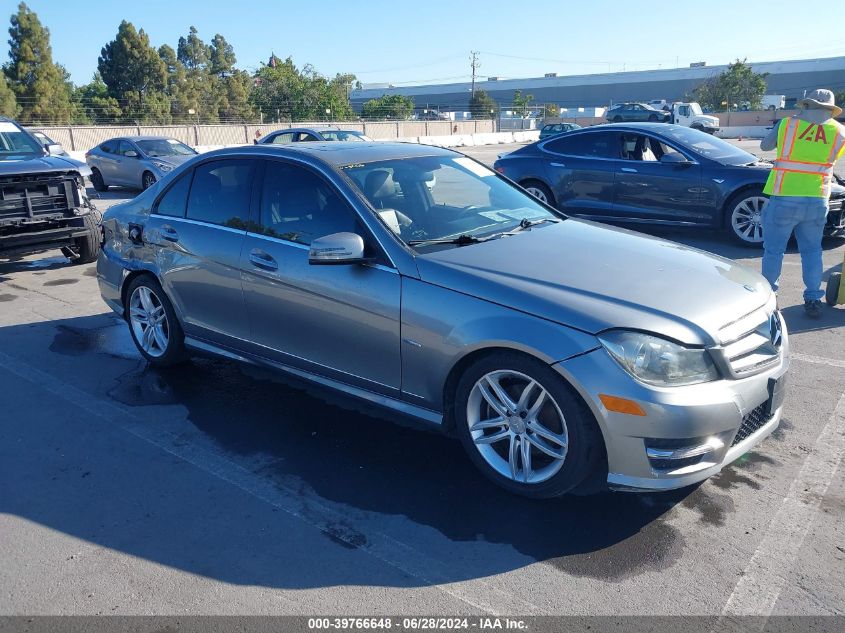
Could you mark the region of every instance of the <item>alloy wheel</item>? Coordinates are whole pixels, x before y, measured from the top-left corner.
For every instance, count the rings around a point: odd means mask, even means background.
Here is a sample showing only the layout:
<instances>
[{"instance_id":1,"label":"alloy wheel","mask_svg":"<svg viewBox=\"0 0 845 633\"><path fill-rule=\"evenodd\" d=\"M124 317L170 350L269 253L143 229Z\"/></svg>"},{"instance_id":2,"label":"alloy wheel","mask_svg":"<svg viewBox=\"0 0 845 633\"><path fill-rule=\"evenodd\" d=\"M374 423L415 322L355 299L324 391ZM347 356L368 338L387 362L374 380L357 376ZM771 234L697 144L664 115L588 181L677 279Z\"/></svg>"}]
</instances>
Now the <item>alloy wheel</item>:
<instances>
[{"instance_id":1,"label":"alloy wheel","mask_svg":"<svg viewBox=\"0 0 845 633\"><path fill-rule=\"evenodd\" d=\"M148 172L146 172L143 177L143 189L145 190L152 186L156 181L154 176Z\"/></svg>"},{"instance_id":2,"label":"alloy wheel","mask_svg":"<svg viewBox=\"0 0 845 633\"><path fill-rule=\"evenodd\" d=\"M731 217L731 225L733 230L738 237L745 242L757 244L763 242L763 235L762 212L764 207L767 202L767 198L761 195L753 195L740 200L734 208Z\"/></svg>"},{"instance_id":3,"label":"alloy wheel","mask_svg":"<svg viewBox=\"0 0 845 633\"><path fill-rule=\"evenodd\" d=\"M569 439L565 419L553 397L541 384L526 374L510 370L497 370L484 375L473 386L467 402L467 422L474 445L487 464L502 476L519 483L536 484L547 480L560 471L566 459Z\"/></svg>"},{"instance_id":4,"label":"alloy wheel","mask_svg":"<svg viewBox=\"0 0 845 633\"><path fill-rule=\"evenodd\" d=\"M526 189L527 192L541 201L541 202L548 203L548 199L544 191L537 187L532 186L528 186Z\"/></svg>"},{"instance_id":5,"label":"alloy wheel","mask_svg":"<svg viewBox=\"0 0 845 633\"><path fill-rule=\"evenodd\" d=\"M150 356L157 358L163 356L167 351L169 343L170 329L165 309L159 297L148 286L137 286L130 298L129 305L129 320L135 339L144 352Z\"/></svg>"}]
</instances>

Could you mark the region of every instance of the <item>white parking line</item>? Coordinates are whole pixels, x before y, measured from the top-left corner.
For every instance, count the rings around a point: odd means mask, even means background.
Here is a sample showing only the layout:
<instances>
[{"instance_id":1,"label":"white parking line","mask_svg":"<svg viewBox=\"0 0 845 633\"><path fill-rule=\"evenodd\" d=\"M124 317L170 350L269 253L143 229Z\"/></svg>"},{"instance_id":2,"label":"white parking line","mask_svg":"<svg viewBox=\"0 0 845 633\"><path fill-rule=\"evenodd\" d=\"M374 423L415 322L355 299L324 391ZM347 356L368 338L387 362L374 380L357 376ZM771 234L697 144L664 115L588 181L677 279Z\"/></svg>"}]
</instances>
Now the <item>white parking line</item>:
<instances>
[{"instance_id":1,"label":"white parking line","mask_svg":"<svg viewBox=\"0 0 845 633\"><path fill-rule=\"evenodd\" d=\"M845 368L845 361L841 360L797 353L794 352L789 354L791 359L815 364L820 364L840 368Z\"/></svg>"},{"instance_id":2,"label":"white parking line","mask_svg":"<svg viewBox=\"0 0 845 633\"><path fill-rule=\"evenodd\" d=\"M735 616L763 616L756 623L762 631L787 581L796 559L845 451L845 393L843 393L792 485L780 508L769 525L763 538L724 607L722 615L728 620Z\"/></svg>"},{"instance_id":3,"label":"white parking line","mask_svg":"<svg viewBox=\"0 0 845 633\"><path fill-rule=\"evenodd\" d=\"M476 609L493 615L518 614L530 615L544 613L541 609L524 598L478 579L466 582L456 582L444 572L437 571L443 564L407 544L367 527L360 528L368 542L363 546L357 543L354 534L348 537L328 528L339 523L355 529L356 520L333 509L320 497L289 488L278 482L265 481L224 456L190 444L171 432L154 429L142 418L127 408L83 391L0 351L0 367L95 416L112 428L118 428L177 457L210 475L224 481L323 532L327 532L381 561L391 567L416 579L423 585L436 588Z\"/></svg>"}]
</instances>

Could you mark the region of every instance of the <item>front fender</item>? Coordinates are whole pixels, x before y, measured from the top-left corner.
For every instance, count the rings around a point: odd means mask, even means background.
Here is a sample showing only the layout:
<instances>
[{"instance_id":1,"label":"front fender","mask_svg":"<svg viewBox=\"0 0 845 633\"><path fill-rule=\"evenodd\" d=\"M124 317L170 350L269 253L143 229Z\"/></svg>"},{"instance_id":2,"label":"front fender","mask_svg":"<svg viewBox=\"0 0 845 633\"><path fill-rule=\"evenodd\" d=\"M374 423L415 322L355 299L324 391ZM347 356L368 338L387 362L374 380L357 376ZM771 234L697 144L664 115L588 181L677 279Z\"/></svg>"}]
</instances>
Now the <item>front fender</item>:
<instances>
[{"instance_id":1,"label":"front fender","mask_svg":"<svg viewBox=\"0 0 845 633\"><path fill-rule=\"evenodd\" d=\"M528 354L548 364L552 364L597 348L599 344L594 336L523 312L418 280L403 278L402 294L402 389L406 397L422 406L442 412L444 387L451 370L471 354L490 349L510 349Z\"/></svg>"}]
</instances>

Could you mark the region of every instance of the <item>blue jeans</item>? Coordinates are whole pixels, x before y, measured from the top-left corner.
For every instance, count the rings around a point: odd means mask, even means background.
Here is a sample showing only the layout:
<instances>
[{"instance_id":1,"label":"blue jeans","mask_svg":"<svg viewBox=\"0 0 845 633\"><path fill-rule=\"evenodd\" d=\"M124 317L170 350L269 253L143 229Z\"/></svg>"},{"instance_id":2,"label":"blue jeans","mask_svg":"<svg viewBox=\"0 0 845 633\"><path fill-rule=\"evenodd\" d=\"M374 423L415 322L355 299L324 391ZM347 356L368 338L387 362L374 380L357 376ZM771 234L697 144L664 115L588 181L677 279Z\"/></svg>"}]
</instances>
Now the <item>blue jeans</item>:
<instances>
[{"instance_id":1,"label":"blue jeans","mask_svg":"<svg viewBox=\"0 0 845 633\"><path fill-rule=\"evenodd\" d=\"M826 198L804 197L772 196L763 211L764 254L762 260L762 273L776 292L781 273L783 257L790 237L794 230L801 257L803 279L805 287L804 301L820 300L825 295L821 288L821 281L823 268L821 242L828 209L828 202Z\"/></svg>"}]
</instances>

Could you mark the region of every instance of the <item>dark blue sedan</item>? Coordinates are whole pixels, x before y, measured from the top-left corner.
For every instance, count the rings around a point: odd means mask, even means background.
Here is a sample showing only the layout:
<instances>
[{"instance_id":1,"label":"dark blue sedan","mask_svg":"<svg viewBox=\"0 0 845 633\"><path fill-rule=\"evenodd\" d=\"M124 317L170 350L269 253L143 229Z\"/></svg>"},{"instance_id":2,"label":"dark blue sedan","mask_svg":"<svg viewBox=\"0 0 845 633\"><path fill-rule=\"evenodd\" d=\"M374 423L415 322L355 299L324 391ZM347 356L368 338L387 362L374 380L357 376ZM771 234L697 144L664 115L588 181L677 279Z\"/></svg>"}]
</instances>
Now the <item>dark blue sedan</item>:
<instances>
[{"instance_id":1,"label":"dark blue sedan","mask_svg":"<svg viewBox=\"0 0 845 633\"><path fill-rule=\"evenodd\" d=\"M612 223L701 227L723 230L741 244L760 246L763 240L761 212L767 198L762 191L772 165L723 140L687 127L657 123L598 125L528 145L502 157L495 163L495 170L516 182L538 198L569 214ZM845 232L843 217L844 188L834 184L826 231L828 235Z\"/></svg>"}]
</instances>

